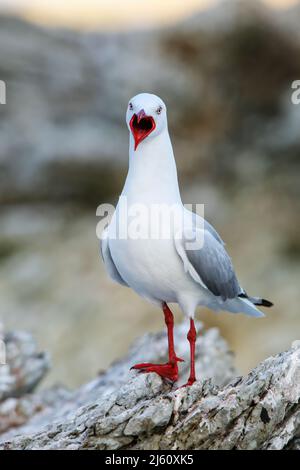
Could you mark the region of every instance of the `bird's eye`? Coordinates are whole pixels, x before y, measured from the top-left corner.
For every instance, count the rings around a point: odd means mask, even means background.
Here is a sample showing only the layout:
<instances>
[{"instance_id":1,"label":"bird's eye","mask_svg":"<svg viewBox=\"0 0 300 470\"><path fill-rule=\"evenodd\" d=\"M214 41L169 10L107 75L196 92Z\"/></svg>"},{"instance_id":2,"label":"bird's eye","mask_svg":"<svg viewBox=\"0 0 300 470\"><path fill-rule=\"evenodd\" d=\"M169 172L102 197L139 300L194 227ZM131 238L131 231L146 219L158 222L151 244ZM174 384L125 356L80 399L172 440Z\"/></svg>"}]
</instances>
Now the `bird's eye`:
<instances>
[{"instance_id":1,"label":"bird's eye","mask_svg":"<svg viewBox=\"0 0 300 470\"><path fill-rule=\"evenodd\" d=\"M132 110L133 110L133 105L130 101L129 105L129 109Z\"/></svg>"},{"instance_id":2,"label":"bird's eye","mask_svg":"<svg viewBox=\"0 0 300 470\"><path fill-rule=\"evenodd\" d=\"M158 115L161 114L163 108L161 107L163 106L159 106L156 110L156 112Z\"/></svg>"}]
</instances>

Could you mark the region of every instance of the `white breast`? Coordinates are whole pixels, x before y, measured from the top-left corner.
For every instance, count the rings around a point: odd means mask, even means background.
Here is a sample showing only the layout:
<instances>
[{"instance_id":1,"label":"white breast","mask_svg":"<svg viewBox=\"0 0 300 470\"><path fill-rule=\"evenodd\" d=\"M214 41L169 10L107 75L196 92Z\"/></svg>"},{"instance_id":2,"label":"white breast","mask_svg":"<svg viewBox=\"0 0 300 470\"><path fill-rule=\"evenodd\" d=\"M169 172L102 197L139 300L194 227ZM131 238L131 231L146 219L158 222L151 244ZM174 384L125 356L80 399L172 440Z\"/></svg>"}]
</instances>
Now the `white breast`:
<instances>
[{"instance_id":1,"label":"white breast","mask_svg":"<svg viewBox=\"0 0 300 470\"><path fill-rule=\"evenodd\" d=\"M113 260L119 272L128 285L140 295L147 298L152 301L178 302L178 297L184 292L194 292L200 294L199 286L195 283L185 271L181 260L176 251L174 243L173 235L166 239L133 239L129 238L123 239L115 236L118 213L118 207L109 228L109 246ZM123 226L123 236L125 233ZM122 222L125 223L123 217ZM169 224L166 219L166 224Z\"/></svg>"}]
</instances>

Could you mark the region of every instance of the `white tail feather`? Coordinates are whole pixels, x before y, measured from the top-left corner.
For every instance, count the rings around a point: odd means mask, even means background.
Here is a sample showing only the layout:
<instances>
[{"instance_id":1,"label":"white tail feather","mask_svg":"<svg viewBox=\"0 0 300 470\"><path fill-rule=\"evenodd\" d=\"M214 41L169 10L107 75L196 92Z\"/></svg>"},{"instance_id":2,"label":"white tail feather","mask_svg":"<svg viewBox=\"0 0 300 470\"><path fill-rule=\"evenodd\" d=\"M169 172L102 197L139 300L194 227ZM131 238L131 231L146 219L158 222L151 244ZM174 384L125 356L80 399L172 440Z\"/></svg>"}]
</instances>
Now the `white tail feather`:
<instances>
[{"instance_id":1,"label":"white tail feather","mask_svg":"<svg viewBox=\"0 0 300 470\"><path fill-rule=\"evenodd\" d=\"M254 305L247 299L243 298L236 298L232 299L228 299L225 303L224 301L224 310L227 310L233 313L243 313L250 316L260 318L258 317L263 317L265 316L263 312L262 312Z\"/></svg>"}]
</instances>

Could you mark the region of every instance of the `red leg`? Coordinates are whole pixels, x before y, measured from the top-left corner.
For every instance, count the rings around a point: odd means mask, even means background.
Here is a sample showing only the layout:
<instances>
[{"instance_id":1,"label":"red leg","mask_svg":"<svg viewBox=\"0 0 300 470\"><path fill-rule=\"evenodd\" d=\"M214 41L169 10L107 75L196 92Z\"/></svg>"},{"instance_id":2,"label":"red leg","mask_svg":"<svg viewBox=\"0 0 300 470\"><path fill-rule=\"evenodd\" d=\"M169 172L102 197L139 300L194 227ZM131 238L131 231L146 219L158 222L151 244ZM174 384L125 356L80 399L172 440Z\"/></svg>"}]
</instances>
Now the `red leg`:
<instances>
[{"instance_id":1,"label":"red leg","mask_svg":"<svg viewBox=\"0 0 300 470\"><path fill-rule=\"evenodd\" d=\"M165 318L165 322L167 327L168 335L168 345L169 363L184 362L184 360L176 356L174 345L174 337L173 333L174 327L174 317L171 311L165 302L163 304L163 310Z\"/></svg>"},{"instance_id":2,"label":"red leg","mask_svg":"<svg viewBox=\"0 0 300 470\"><path fill-rule=\"evenodd\" d=\"M190 374L189 378L187 382L184 386L189 386L193 384L196 380L195 371L195 351L196 335L196 331L193 319L190 319L190 328L188 333L187 338L190 344Z\"/></svg>"},{"instance_id":3,"label":"red leg","mask_svg":"<svg viewBox=\"0 0 300 470\"><path fill-rule=\"evenodd\" d=\"M162 377L174 382L178 380L178 369L177 362L184 361L177 357L175 352L174 343L174 337L173 333L174 325L174 319L173 315L171 311L165 302L162 305L165 318L165 322L167 327L168 333L168 351L169 359L167 363L165 364L139 363L132 367L132 369L137 369L143 372L155 372Z\"/></svg>"}]
</instances>

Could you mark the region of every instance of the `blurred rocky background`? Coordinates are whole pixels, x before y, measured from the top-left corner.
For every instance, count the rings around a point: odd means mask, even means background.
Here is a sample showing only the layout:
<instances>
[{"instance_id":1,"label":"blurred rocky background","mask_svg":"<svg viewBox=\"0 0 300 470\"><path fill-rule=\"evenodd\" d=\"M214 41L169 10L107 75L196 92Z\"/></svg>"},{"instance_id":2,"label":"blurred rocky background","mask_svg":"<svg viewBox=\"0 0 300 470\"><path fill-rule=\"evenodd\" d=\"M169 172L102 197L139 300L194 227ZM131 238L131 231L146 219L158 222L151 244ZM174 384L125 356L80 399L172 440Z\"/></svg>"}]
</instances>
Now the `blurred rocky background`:
<instances>
[{"instance_id":1,"label":"blurred rocky background","mask_svg":"<svg viewBox=\"0 0 300 470\"><path fill-rule=\"evenodd\" d=\"M266 318L257 320L237 315L199 311L199 316L206 326L217 325L235 353L237 368L244 373L269 355L289 347L300 335L299 303L300 245L299 201L300 191L300 105L291 104L292 82L300 78L300 4L278 10L254 0L227 0L171 25L136 31L112 32L93 32L41 26L7 14L0 16L0 79L7 83L7 105L0 105L0 317L7 329L24 329L32 332L43 349L51 352L53 366L47 382L60 381L74 386L88 380L124 353L134 338L147 331L159 331L163 324L162 314L126 288L112 284L105 274L99 255L99 242L96 237L96 207L103 202L115 202L126 175L128 152L127 145L128 137L124 118L128 98L144 90L160 95L168 104L170 129L175 151L184 203L205 203L205 215L226 241L241 282L251 294L264 296L275 303L274 308L266 311Z\"/></svg>"}]
</instances>

